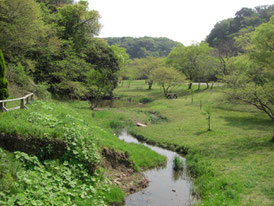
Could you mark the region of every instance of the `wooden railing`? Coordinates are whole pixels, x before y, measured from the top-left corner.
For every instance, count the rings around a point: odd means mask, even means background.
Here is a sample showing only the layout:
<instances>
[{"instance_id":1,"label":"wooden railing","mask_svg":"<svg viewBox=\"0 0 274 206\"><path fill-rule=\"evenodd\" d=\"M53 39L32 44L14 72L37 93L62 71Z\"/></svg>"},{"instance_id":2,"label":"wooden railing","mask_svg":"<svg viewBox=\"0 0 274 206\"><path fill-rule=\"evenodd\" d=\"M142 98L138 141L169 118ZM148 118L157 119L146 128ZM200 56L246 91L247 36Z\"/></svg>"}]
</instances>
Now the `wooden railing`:
<instances>
[{"instance_id":1,"label":"wooden railing","mask_svg":"<svg viewBox=\"0 0 274 206\"><path fill-rule=\"evenodd\" d=\"M5 112L13 110L22 109L27 109L29 108L25 105L27 104L31 104L30 100L33 100L34 98L34 94L32 93L29 94L23 97L14 99L0 100L0 111ZM5 107L5 103L9 102L13 102L15 101L21 101L20 106L15 107L11 108L7 108Z\"/></svg>"}]
</instances>

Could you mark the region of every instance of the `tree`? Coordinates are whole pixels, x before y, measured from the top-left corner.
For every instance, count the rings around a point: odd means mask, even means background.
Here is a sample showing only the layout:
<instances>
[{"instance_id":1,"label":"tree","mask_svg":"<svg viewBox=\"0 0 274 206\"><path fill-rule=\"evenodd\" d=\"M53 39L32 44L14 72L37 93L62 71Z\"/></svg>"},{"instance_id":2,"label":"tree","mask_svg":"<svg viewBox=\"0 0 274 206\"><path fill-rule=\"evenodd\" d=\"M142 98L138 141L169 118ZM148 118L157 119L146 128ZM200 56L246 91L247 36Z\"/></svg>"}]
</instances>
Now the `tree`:
<instances>
[{"instance_id":1,"label":"tree","mask_svg":"<svg viewBox=\"0 0 274 206\"><path fill-rule=\"evenodd\" d=\"M102 72L95 70L90 70L87 74L87 81L86 81L89 87L91 95L91 97L89 100L91 104L91 107L89 107L93 110L97 107L99 102L102 98L105 95L111 90L113 86L112 86L111 82L109 82L107 77L107 73Z\"/></svg>"},{"instance_id":2,"label":"tree","mask_svg":"<svg viewBox=\"0 0 274 206\"><path fill-rule=\"evenodd\" d=\"M139 78L144 79L146 79L149 87L147 88L150 90L152 89L153 81L152 72L156 69L163 63L163 59L162 58L158 58L149 56L148 57L141 59L135 59L135 61L133 63L136 69L138 70L139 74Z\"/></svg>"},{"instance_id":3,"label":"tree","mask_svg":"<svg viewBox=\"0 0 274 206\"><path fill-rule=\"evenodd\" d=\"M262 24L253 32L249 35L249 42L246 46L245 49L247 53L246 55L235 57L233 62L231 64L232 70L231 74L226 77L227 83L231 87L230 98L244 102L250 104L254 106L258 109L264 112L274 121L274 49L273 45L274 39L274 16L272 16L269 22Z\"/></svg>"},{"instance_id":4,"label":"tree","mask_svg":"<svg viewBox=\"0 0 274 206\"><path fill-rule=\"evenodd\" d=\"M203 114L207 116L208 124L208 130L206 131L211 131L211 119L213 111L213 109L212 104L209 104L205 106Z\"/></svg>"},{"instance_id":5,"label":"tree","mask_svg":"<svg viewBox=\"0 0 274 206\"><path fill-rule=\"evenodd\" d=\"M33 0L0 0L0 49L5 53L6 61L9 62L16 62L21 61L27 52L36 44L39 37L43 36L44 32L43 23L41 19L41 12L38 4Z\"/></svg>"},{"instance_id":6,"label":"tree","mask_svg":"<svg viewBox=\"0 0 274 206\"><path fill-rule=\"evenodd\" d=\"M270 18L274 13L274 5L267 6L259 6L254 9L248 8L243 8L236 13L234 18L225 19L215 24L214 28L210 32L205 41L212 47L217 48L221 63L225 63L225 60L233 56L237 56L240 53L244 53L243 48L235 43L235 37L238 37L245 33L248 33L254 31L256 27L263 23L268 22ZM223 68L225 70L225 64Z\"/></svg>"},{"instance_id":7,"label":"tree","mask_svg":"<svg viewBox=\"0 0 274 206\"><path fill-rule=\"evenodd\" d=\"M69 4L73 3L73 0L35 0L40 3L42 2L43 3L49 4L53 4L57 6L59 6L65 4Z\"/></svg>"},{"instance_id":8,"label":"tree","mask_svg":"<svg viewBox=\"0 0 274 206\"><path fill-rule=\"evenodd\" d=\"M167 61L168 64L174 67L180 71L185 75L188 80L201 82L202 80L208 82L208 81L213 74L214 76L214 70L216 66L216 60L213 55L213 48L210 48L207 43L202 43L198 44L196 43L186 47L182 44L173 49L168 56ZM191 89L192 82L191 84L190 82L189 89Z\"/></svg>"},{"instance_id":9,"label":"tree","mask_svg":"<svg viewBox=\"0 0 274 206\"><path fill-rule=\"evenodd\" d=\"M2 52L0 49L0 100L6 99L9 95L8 86L8 82L6 78L6 67L4 57Z\"/></svg>"},{"instance_id":10,"label":"tree","mask_svg":"<svg viewBox=\"0 0 274 206\"><path fill-rule=\"evenodd\" d=\"M118 73L117 73L119 81L122 81L124 79L128 79L130 78L130 74L128 72L128 66L131 62L130 58L129 57L128 53L127 53L125 48L121 47L117 44L111 46L110 47L113 51L118 61L119 67L120 69Z\"/></svg>"},{"instance_id":11,"label":"tree","mask_svg":"<svg viewBox=\"0 0 274 206\"><path fill-rule=\"evenodd\" d=\"M85 58L86 62L90 64L91 64L93 69L100 72L102 74L104 74L104 77L109 84L108 91L104 93L111 98L112 98L113 94L113 90L117 87L118 80L117 73L120 69L119 65L119 61L115 53L108 45L104 40L98 38L94 38L89 41L89 43L84 50Z\"/></svg>"},{"instance_id":12,"label":"tree","mask_svg":"<svg viewBox=\"0 0 274 206\"><path fill-rule=\"evenodd\" d=\"M175 87L179 85L183 82L184 78L182 74L175 69L171 67L167 67L161 66L153 71L152 75L152 79L159 84L163 91L165 97L169 96L168 95L171 91Z\"/></svg>"},{"instance_id":13,"label":"tree","mask_svg":"<svg viewBox=\"0 0 274 206\"><path fill-rule=\"evenodd\" d=\"M58 10L59 16L58 22L59 30L59 36L63 39L67 40L72 39L74 43L74 47L77 52L81 52L81 50L85 45L89 43L90 38L98 34L101 26L99 23L99 18L100 16L98 12L94 10L88 11L88 1L81 1L76 4L68 4Z\"/></svg>"},{"instance_id":14,"label":"tree","mask_svg":"<svg viewBox=\"0 0 274 206\"><path fill-rule=\"evenodd\" d=\"M146 37L135 38L131 37L111 37L107 38L103 38L108 42L109 45L113 45L117 44L122 47L126 49L128 54L129 54L131 59L139 58L145 58L149 56L158 57L166 57L169 53L178 43L167 38L161 37L160 38Z\"/></svg>"}]
</instances>

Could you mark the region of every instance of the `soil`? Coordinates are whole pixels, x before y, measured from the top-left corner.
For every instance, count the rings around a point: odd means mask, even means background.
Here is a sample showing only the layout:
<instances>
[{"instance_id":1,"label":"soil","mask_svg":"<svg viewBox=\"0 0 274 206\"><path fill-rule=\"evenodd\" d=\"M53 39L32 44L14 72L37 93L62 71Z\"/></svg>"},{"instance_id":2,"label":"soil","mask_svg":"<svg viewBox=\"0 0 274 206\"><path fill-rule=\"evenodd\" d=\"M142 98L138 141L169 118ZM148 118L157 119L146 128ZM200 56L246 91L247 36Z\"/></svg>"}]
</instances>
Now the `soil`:
<instances>
[{"instance_id":1,"label":"soil","mask_svg":"<svg viewBox=\"0 0 274 206\"><path fill-rule=\"evenodd\" d=\"M59 158L65 154L66 150L66 144L63 140L57 139L42 139L35 137L31 136L27 137L22 137L17 135L9 134L2 134L0 131L0 147L1 147L11 152L18 151L24 152L31 155L35 155L40 159L55 159Z\"/></svg>"},{"instance_id":2,"label":"soil","mask_svg":"<svg viewBox=\"0 0 274 206\"><path fill-rule=\"evenodd\" d=\"M111 167L106 168L105 173L106 177L115 185L119 187L124 191L126 195L132 194L141 190L147 187L149 183L149 182L141 172L137 172L130 168L126 168L125 166L121 165L115 168L112 168L110 163L109 166Z\"/></svg>"},{"instance_id":3,"label":"soil","mask_svg":"<svg viewBox=\"0 0 274 206\"><path fill-rule=\"evenodd\" d=\"M104 158L102 162L102 164L105 170L105 174L108 179L115 185L122 189L125 193L127 195L135 193L147 187L149 183L149 182L141 172L136 172L136 171L133 164L129 164L129 160L127 160L127 157L122 153L118 153L112 150L111 150L104 148L103 150L103 154Z\"/></svg>"}]
</instances>

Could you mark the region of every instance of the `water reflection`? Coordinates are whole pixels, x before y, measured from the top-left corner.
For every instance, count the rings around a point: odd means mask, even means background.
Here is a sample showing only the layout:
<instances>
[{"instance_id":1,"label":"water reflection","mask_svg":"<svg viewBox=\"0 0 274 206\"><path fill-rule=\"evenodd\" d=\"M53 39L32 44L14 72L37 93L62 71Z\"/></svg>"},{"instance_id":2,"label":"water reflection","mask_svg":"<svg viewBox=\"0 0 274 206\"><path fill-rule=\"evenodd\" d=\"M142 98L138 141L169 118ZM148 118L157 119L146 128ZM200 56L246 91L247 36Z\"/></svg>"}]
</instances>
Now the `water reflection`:
<instances>
[{"instance_id":1,"label":"water reflection","mask_svg":"<svg viewBox=\"0 0 274 206\"><path fill-rule=\"evenodd\" d=\"M184 171L178 170L180 171L177 171L173 170L173 180L176 181L180 179L184 179Z\"/></svg>"}]
</instances>

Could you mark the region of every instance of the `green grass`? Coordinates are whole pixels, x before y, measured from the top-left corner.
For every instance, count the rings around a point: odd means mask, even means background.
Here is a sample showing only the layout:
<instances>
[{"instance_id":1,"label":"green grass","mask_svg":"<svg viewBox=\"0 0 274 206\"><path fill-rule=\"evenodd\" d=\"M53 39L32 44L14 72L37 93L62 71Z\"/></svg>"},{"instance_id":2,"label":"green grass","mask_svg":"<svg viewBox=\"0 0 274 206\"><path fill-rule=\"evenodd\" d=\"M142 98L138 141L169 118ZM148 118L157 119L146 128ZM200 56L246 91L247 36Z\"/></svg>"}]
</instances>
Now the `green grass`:
<instances>
[{"instance_id":1,"label":"green grass","mask_svg":"<svg viewBox=\"0 0 274 206\"><path fill-rule=\"evenodd\" d=\"M199 92L195 86L194 100L193 104L186 85L178 88L174 91L178 94L179 98L171 100L165 99L156 85L149 91L143 81L131 82L130 88L126 87L119 87L115 92L115 96L130 97L136 102L135 105L123 106L109 110L113 117L117 115L122 116L124 120L147 123L149 126L144 128L130 127L131 132L140 136L150 142L175 150L179 147L187 148L189 154L187 155L188 163L192 168L194 176L196 175L196 189L202 197L201 204L208 205L220 205L221 203L229 205L274 205L273 185L274 179L273 142L271 142L273 131L273 123L266 115L249 105L227 102L222 88L216 88L212 90L205 90L204 86ZM207 116L203 115L205 107L212 104L211 125L212 131L208 131L208 125ZM154 123L150 121L150 112L155 112L168 120ZM145 97L155 99L151 103L139 105L136 100ZM201 162L200 166L197 162ZM198 173L202 170L202 174ZM213 197L215 193L217 197Z\"/></svg>"},{"instance_id":2,"label":"green grass","mask_svg":"<svg viewBox=\"0 0 274 206\"><path fill-rule=\"evenodd\" d=\"M50 100L52 101L35 101L29 106L29 110L19 110L2 113L0 113L0 136L14 136L21 137L27 140L32 138L36 138L45 141L50 140L52 141L59 140L67 142L70 150L62 157L56 160L47 160L45 155L38 155L43 158L34 162L36 163L30 168L23 165L15 158L14 154L1 150L0 161L0 204L3 205L39 203L43 204L60 205L72 205L73 203L77 205L103 205L104 202L110 204L123 201L124 194L118 187L110 187L101 174L96 170L95 175L90 176L86 173L86 169L92 168L97 165L97 161L103 148L113 149L117 152L125 153L133 163L136 170L143 170L165 164L166 158L149 149L144 146L135 144L129 144L118 139L113 133L113 129L118 130L131 123L123 120L122 116L116 114L114 119L110 118L113 114L108 111L91 111L87 102L63 102ZM28 161L36 157L30 157L24 153L24 157ZM53 187L45 187L44 184L53 185ZM45 196L52 196L48 201ZM51 182L55 179L59 180L56 182ZM69 164L65 163L68 159ZM70 195L63 195L67 193Z\"/></svg>"},{"instance_id":3,"label":"green grass","mask_svg":"<svg viewBox=\"0 0 274 206\"><path fill-rule=\"evenodd\" d=\"M126 152L134 162L137 168L144 169L155 167L155 166L164 164L166 160L165 157L159 155L155 152L141 145L132 144L128 144L118 139L112 132L111 126L116 127L115 122L118 122L120 127L126 126L126 122L119 123L123 120L122 116L116 115L116 119L112 120L111 119L112 114L107 111L98 111L94 112L88 109L89 107L88 103L79 101L71 102L45 101L35 101L31 107L30 105L30 110L20 110L4 113L0 113L0 130L2 134L18 135L23 137L34 136L43 139L47 138L50 139L54 138L57 139L64 139L63 130L57 129L61 126L62 127L74 128L75 126L79 126L81 135L93 138L102 149L104 147L111 148L119 152ZM141 157L145 154L144 158ZM96 115L92 115L93 112Z\"/></svg>"},{"instance_id":4,"label":"green grass","mask_svg":"<svg viewBox=\"0 0 274 206\"><path fill-rule=\"evenodd\" d=\"M194 85L194 103L187 89L187 84L173 90L178 95L178 99L169 100L164 97L158 86L154 85L152 90L148 90L143 81L132 81L129 88L127 83L115 90L115 96L121 98L119 100L104 102L104 110L90 111L88 103L84 102L61 102L55 101L37 102L30 106L30 110L22 110L5 113L0 113L0 133L10 133L25 136L35 135L40 138L64 138L54 127L58 124L73 128L73 124L80 126L82 135L93 137L100 148L107 147L128 154L135 163L136 168L150 168L165 162L164 158L140 145L130 144L118 140L113 134L125 126L132 133L149 142L187 154L187 164L189 171L195 179L195 185L194 190L201 196L200 205L274 205L273 185L274 179L273 144L271 140L273 132L273 123L268 117L251 106L243 104L234 104L225 100L223 90L219 88L205 90L203 86L199 92ZM211 131L207 131L208 127L207 116L203 115L205 107L212 104L211 123ZM143 128L133 126L137 122L147 123L148 127ZM145 104L138 103L145 98L154 99L150 102ZM36 113L42 114L41 120ZM31 118L35 119L34 123Z\"/></svg>"},{"instance_id":5,"label":"green grass","mask_svg":"<svg viewBox=\"0 0 274 206\"><path fill-rule=\"evenodd\" d=\"M184 163L180 157L179 156L175 156L173 160L173 169L176 171L183 170L184 168Z\"/></svg>"}]
</instances>

